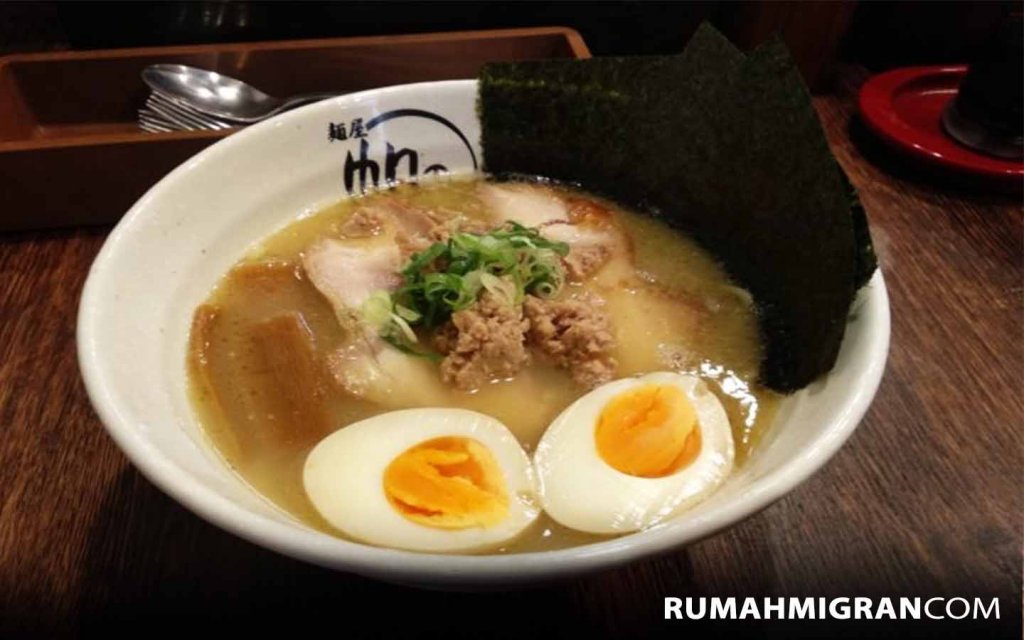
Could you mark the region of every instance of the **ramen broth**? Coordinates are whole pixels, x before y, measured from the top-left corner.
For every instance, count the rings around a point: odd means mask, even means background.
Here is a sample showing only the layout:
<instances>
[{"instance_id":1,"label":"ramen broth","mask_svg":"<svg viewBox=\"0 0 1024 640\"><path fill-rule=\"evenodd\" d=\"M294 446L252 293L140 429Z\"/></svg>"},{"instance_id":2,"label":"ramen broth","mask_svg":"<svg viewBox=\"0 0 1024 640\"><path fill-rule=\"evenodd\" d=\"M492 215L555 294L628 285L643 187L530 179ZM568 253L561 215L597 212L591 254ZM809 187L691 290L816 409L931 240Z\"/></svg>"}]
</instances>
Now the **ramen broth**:
<instances>
[{"instance_id":1,"label":"ramen broth","mask_svg":"<svg viewBox=\"0 0 1024 640\"><path fill-rule=\"evenodd\" d=\"M301 253L317 239L341 237L345 222L360 208L392 200L447 215L486 220L488 207L479 196L480 178L402 185L338 203L291 223L256 246L222 279L194 317L188 361L191 398L204 429L223 457L247 482L281 508L311 526L344 538L317 513L304 492L302 473L307 454L323 437L356 421L399 408L415 406L459 407L486 413L507 424L529 454L554 417L586 392L564 369L534 361L510 380L493 382L471 392L441 384L411 385L378 403L350 395L334 381L324 361L346 338L333 308L303 273ZM587 197L611 211L631 242L631 261L602 269L610 274L564 287L570 292L590 291L602 299L615 335L616 378L671 369L703 377L725 407L734 435L737 463L742 464L771 420L778 397L754 383L760 356L756 319L747 293L733 285L717 263L691 240L656 219L631 212L591 196L558 188L574 197ZM543 514L527 532L500 550L506 553L564 548L601 539L560 526ZM424 359L422 367L437 367Z\"/></svg>"}]
</instances>

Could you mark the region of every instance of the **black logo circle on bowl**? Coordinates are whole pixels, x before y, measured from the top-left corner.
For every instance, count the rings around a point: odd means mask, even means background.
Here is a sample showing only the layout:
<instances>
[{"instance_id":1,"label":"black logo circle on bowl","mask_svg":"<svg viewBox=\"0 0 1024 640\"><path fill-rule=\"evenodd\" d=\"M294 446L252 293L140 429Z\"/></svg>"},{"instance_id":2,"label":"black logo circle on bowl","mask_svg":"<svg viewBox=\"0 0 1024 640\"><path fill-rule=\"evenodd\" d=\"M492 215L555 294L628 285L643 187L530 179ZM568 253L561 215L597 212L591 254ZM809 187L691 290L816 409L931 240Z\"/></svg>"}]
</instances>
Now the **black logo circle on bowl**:
<instances>
[{"instance_id":1,"label":"black logo circle on bowl","mask_svg":"<svg viewBox=\"0 0 1024 640\"><path fill-rule=\"evenodd\" d=\"M404 161L408 178L415 178L422 174L443 173L449 171L443 164L433 164L420 170L419 151L408 148L397 148L387 141L382 161L372 159L370 145L366 138L371 131L384 122L406 117L427 119L442 125L457 136L468 152L474 170L479 168L477 157L471 144L463 132L451 121L436 113L420 109L405 108L384 112L369 119L355 118L347 122L333 122L328 124L328 140L332 142L359 139L358 156L350 150L346 153L343 173L344 185L348 193L362 192L382 184L390 184L398 181L398 168Z\"/></svg>"}]
</instances>

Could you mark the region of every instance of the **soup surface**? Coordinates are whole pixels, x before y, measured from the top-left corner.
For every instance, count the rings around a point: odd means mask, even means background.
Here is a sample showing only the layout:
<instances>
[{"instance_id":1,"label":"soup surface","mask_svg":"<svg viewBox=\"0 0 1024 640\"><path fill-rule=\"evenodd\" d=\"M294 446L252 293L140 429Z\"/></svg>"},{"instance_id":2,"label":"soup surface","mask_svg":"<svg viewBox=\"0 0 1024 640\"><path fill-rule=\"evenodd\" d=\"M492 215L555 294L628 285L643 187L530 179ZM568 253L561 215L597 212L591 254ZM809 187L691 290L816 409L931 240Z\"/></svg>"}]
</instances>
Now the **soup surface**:
<instances>
[{"instance_id":1,"label":"soup surface","mask_svg":"<svg viewBox=\"0 0 1024 640\"><path fill-rule=\"evenodd\" d=\"M592 386L607 380L658 371L679 371L702 377L724 406L734 435L737 462L741 465L771 420L778 397L754 383L760 356L756 320L747 293L733 285L715 261L692 241L660 222L575 190L545 185L498 185L480 177L401 185L342 202L293 222L257 245L224 277L194 316L188 360L192 399L202 425L225 459L248 483L280 507L315 528L344 537L318 514L305 493L302 473L307 455L322 438L359 420L404 407L458 407L485 413L506 424L529 454L554 418ZM550 358L532 357L515 373L482 380L473 368L445 369L434 360L404 357L399 385L384 386L356 376L360 362L342 348L350 341L351 328L311 280L309 257L326 238L374 249L403 240L375 227L374 211L427 212L431 220L487 227L508 194L553 194L570 202L585 217L597 217L623 241L616 249L602 253L597 265L581 265L553 297L558 300L578 300L603 310L614 338L609 347L610 369L558 366ZM536 524L500 552L519 552L562 548L601 539L560 526L542 513ZM359 267L349 275L357 280L365 271ZM528 228L538 220L517 220ZM431 343L425 338L417 343L424 349Z\"/></svg>"}]
</instances>

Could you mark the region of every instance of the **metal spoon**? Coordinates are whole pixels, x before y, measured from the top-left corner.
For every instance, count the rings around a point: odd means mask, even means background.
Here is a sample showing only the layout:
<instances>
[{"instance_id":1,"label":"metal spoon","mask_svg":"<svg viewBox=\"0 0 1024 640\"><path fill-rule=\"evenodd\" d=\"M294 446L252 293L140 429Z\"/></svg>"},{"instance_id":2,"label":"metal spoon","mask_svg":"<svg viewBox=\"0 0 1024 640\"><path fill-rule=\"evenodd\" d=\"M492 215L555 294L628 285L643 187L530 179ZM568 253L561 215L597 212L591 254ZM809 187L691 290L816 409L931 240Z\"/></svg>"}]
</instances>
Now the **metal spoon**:
<instances>
[{"instance_id":1,"label":"metal spoon","mask_svg":"<svg viewBox=\"0 0 1024 640\"><path fill-rule=\"evenodd\" d=\"M284 99L271 96L240 80L214 72L178 64L158 64L144 68L142 78L150 88L167 98L182 105L212 116L242 123L255 123L294 107L336 96L338 93L314 93L298 95Z\"/></svg>"}]
</instances>

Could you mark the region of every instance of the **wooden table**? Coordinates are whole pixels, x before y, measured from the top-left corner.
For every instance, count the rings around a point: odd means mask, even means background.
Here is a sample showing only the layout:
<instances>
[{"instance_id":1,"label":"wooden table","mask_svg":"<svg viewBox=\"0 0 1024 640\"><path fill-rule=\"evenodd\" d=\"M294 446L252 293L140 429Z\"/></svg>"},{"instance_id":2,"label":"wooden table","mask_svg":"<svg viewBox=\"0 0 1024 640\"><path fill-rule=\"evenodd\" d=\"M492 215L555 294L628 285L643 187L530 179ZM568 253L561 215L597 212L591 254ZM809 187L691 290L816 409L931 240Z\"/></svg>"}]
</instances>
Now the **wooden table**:
<instances>
[{"instance_id":1,"label":"wooden table","mask_svg":"<svg viewBox=\"0 0 1024 640\"><path fill-rule=\"evenodd\" d=\"M862 194L886 276L893 310L893 336L888 368L875 402L852 439L822 471L777 504L724 533L670 555L573 582L530 591L476 594L425 592L334 573L279 556L222 532L183 509L141 477L105 433L87 401L76 363L74 328L78 297L89 266L108 229L0 236L0 625L0 637L84 633L148 620L160 627L125 627L134 631L255 627L293 630L318 625L340 638L365 636L404 637L431 630L451 636L547 637L555 632L582 631L597 635L690 637L701 624L662 622L663 596L950 595L1000 597L1002 621L941 627L907 623L734 623L714 628L718 634L791 637L841 632L849 636L933 637L942 631L1020 637L1022 482L1022 211L1019 197L961 191L900 163L849 127L853 104L847 95L815 98L834 151Z\"/></svg>"}]
</instances>

